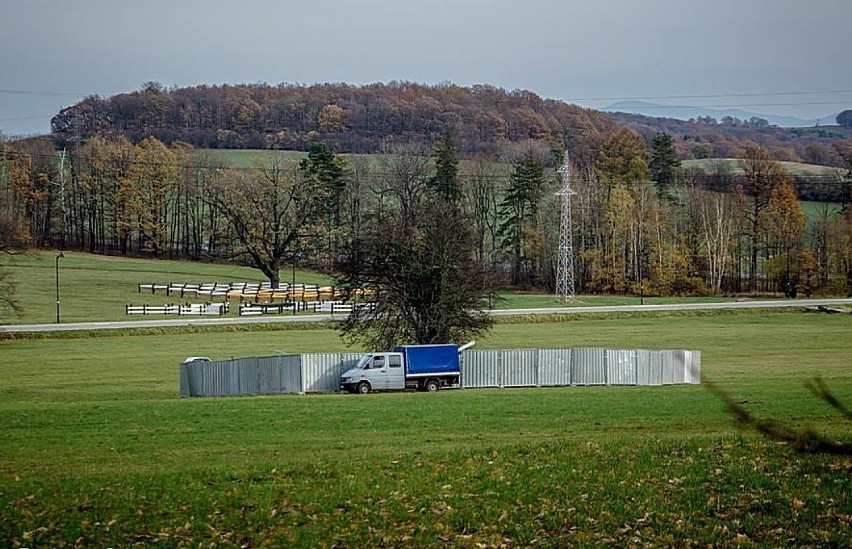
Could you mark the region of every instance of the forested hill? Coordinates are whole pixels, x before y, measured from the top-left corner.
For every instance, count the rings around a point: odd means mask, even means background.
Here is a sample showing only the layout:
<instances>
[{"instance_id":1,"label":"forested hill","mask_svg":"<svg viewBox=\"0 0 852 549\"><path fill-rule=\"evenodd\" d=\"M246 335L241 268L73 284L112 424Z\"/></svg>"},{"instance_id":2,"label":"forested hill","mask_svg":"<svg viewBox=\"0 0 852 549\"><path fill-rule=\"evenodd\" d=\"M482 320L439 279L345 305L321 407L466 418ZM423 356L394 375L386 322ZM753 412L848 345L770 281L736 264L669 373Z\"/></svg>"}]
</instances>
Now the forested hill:
<instances>
[{"instance_id":1,"label":"forested hill","mask_svg":"<svg viewBox=\"0 0 852 549\"><path fill-rule=\"evenodd\" d=\"M739 157L750 142L769 150L776 159L837 166L849 152L852 130L835 126L822 128L777 128L758 118L748 120L701 118L690 122L622 113L605 113L541 97L532 92L521 90L510 91L492 86L427 85L404 82L358 86L341 83L308 85L280 84L206 85L168 89L156 83L148 83L139 90L106 98L92 96L60 112L51 122L55 140L60 147L71 141L84 141L93 135L125 136L136 143L151 135L168 144L179 140L201 148L308 150L312 142L323 141L338 152L377 153L386 142L431 144L436 136L451 127L463 152L494 154L507 142L531 139L549 141L553 147L569 147L575 160L594 150L598 139L625 125L642 135L649 149L657 132L669 133L680 159Z\"/></svg>"},{"instance_id":2,"label":"forested hill","mask_svg":"<svg viewBox=\"0 0 852 549\"><path fill-rule=\"evenodd\" d=\"M469 152L494 153L504 142L531 139L549 140L555 146L580 146L579 140L612 130L616 125L603 113L540 97L529 91L510 91L486 85L469 87L391 82L361 86L342 84L295 85L285 84L273 86L267 84L203 86L169 89L150 82L137 91L104 98L93 96L60 112L52 121L53 132L60 145L78 139L85 140L94 134L125 135L134 142L151 135L166 143L182 141L201 148L270 148L305 150L315 141L323 141L339 152L369 153L378 151L385 141L431 143L436 135L452 127L463 150Z\"/></svg>"}]
</instances>

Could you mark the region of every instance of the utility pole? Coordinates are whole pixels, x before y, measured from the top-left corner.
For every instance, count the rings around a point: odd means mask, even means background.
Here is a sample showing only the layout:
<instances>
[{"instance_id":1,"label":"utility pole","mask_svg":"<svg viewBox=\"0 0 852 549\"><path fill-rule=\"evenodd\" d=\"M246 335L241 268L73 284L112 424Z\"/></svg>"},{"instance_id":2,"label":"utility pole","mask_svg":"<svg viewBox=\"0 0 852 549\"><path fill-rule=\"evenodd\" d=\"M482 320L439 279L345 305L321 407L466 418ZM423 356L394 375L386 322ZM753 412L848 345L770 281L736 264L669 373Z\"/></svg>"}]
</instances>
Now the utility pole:
<instances>
[{"instance_id":1,"label":"utility pole","mask_svg":"<svg viewBox=\"0 0 852 549\"><path fill-rule=\"evenodd\" d=\"M60 202L62 210L62 233L60 245L63 249L67 247L68 235L68 216L65 189L66 189L65 166L66 151L64 147L60 156L60 164L59 168L60 174Z\"/></svg>"},{"instance_id":2,"label":"utility pole","mask_svg":"<svg viewBox=\"0 0 852 549\"><path fill-rule=\"evenodd\" d=\"M59 260L65 257L64 253L61 251L57 251L55 258L55 279L56 301L56 323L59 324L60 322L60 291L59 268Z\"/></svg>"},{"instance_id":3,"label":"utility pole","mask_svg":"<svg viewBox=\"0 0 852 549\"><path fill-rule=\"evenodd\" d=\"M571 209L571 195L575 194L570 187L571 170L568 153L566 150L562 167L558 170L562 175L563 185L560 191L555 194L562 198L561 217L556 279L556 298L563 303L575 302L575 282L573 258L573 229Z\"/></svg>"}]
</instances>

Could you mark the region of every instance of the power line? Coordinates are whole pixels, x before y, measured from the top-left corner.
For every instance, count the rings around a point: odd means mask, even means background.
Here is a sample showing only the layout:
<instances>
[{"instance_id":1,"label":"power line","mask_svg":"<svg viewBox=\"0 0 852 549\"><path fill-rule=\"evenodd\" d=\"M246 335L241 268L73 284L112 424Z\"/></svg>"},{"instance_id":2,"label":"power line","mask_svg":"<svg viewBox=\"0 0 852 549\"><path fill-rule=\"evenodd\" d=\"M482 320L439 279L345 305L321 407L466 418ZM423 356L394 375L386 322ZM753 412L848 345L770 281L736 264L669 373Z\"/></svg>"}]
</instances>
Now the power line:
<instances>
[{"instance_id":1,"label":"power line","mask_svg":"<svg viewBox=\"0 0 852 549\"><path fill-rule=\"evenodd\" d=\"M43 115L39 116L26 116L20 117L4 118L0 118L0 122L17 121L27 120L40 119L45 119L52 118L56 115Z\"/></svg>"},{"instance_id":2,"label":"power line","mask_svg":"<svg viewBox=\"0 0 852 549\"><path fill-rule=\"evenodd\" d=\"M568 98L564 101L615 101L638 100L663 99L703 99L733 97L751 97L774 96L816 95L852 93L852 90L821 90L819 91L801 91L779 92L765 92L718 94L677 95L645 96L623 97L574 98Z\"/></svg>"},{"instance_id":3,"label":"power line","mask_svg":"<svg viewBox=\"0 0 852 549\"><path fill-rule=\"evenodd\" d=\"M614 101L647 100L696 99L710 99L744 97L774 97L842 94L852 94L852 90L847 89L843 90L828 90L794 91L733 93L719 94L654 95L638 96L588 97L573 97L565 98L562 100L568 102L579 101ZM88 97L100 94L64 91L0 89L0 94L32 95L78 97ZM706 105L708 106L729 107L748 106L770 106L774 105L785 106L835 104L836 102L791 102L787 103L768 103L725 105Z\"/></svg>"},{"instance_id":4,"label":"power line","mask_svg":"<svg viewBox=\"0 0 852 549\"><path fill-rule=\"evenodd\" d=\"M700 94L668 95L624 96L598 97L572 97L564 99L570 101L606 101L664 99L698 99L736 97L792 96L811 95L845 94L852 93L852 89L841 89L839 90L782 91L734 93ZM86 93L66 91L45 90L0 89L0 93L10 94L31 95L68 96L86 97L97 94L92 92Z\"/></svg>"},{"instance_id":5,"label":"power line","mask_svg":"<svg viewBox=\"0 0 852 549\"><path fill-rule=\"evenodd\" d=\"M95 94L84 94L76 92L50 91L26 90L20 90L0 89L0 94L30 95L57 96L80 97L88 97Z\"/></svg>"},{"instance_id":6,"label":"power line","mask_svg":"<svg viewBox=\"0 0 852 549\"><path fill-rule=\"evenodd\" d=\"M852 103L852 99L840 101L820 101L771 103L748 103L726 104L690 105L641 105L641 109L667 109L690 108L716 108L739 107L761 107L784 106L824 105L846 105Z\"/></svg>"}]
</instances>

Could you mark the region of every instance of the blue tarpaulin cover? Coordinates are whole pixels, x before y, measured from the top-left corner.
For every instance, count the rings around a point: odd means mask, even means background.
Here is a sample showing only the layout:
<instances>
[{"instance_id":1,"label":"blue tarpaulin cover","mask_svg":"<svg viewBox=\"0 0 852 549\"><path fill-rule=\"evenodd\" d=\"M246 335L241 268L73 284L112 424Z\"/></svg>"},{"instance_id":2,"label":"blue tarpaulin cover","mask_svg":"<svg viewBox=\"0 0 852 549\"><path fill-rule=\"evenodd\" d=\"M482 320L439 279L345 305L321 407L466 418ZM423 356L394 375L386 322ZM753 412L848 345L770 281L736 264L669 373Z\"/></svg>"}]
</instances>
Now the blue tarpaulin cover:
<instances>
[{"instance_id":1,"label":"blue tarpaulin cover","mask_svg":"<svg viewBox=\"0 0 852 549\"><path fill-rule=\"evenodd\" d=\"M459 365L458 346L454 344L438 344L434 345L419 345L397 346L393 352L403 353L408 375L450 373L459 373L460 369Z\"/></svg>"}]
</instances>

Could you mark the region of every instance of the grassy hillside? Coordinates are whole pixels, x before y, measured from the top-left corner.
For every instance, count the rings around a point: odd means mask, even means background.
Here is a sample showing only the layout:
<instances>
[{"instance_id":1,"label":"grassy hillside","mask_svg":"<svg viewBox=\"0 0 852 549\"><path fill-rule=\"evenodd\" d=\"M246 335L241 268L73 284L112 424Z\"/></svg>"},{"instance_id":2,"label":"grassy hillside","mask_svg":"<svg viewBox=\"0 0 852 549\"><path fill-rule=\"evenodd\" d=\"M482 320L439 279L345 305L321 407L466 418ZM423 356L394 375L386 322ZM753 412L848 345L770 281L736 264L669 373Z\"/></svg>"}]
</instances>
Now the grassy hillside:
<instances>
[{"instance_id":1,"label":"grassy hillside","mask_svg":"<svg viewBox=\"0 0 852 549\"><path fill-rule=\"evenodd\" d=\"M268 165L273 159L278 159L285 162L297 162L303 158L307 157L307 153L295 151L267 150L259 149L244 150L236 149L199 149L194 153L201 157L206 157L223 161L229 165L240 168L254 168L260 166Z\"/></svg>"},{"instance_id":2,"label":"grassy hillside","mask_svg":"<svg viewBox=\"0 0 852 549\"><path fill-rule=\"evenodd\" d=\"M707 173L716 173L723 171L734 174L740 174L744 173L740 165L740 160L733 158L714 158L710 159L691 159L682 161L681 166L684 168L699 168L703 170ZM794 162L779 162L792 176L810 176L819 175L832 176L837 173L837 169L832 167Z\"/></svg>"}]
</instances>

